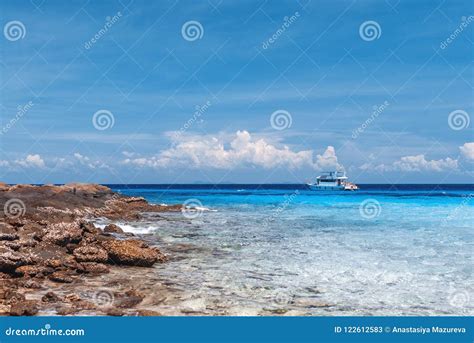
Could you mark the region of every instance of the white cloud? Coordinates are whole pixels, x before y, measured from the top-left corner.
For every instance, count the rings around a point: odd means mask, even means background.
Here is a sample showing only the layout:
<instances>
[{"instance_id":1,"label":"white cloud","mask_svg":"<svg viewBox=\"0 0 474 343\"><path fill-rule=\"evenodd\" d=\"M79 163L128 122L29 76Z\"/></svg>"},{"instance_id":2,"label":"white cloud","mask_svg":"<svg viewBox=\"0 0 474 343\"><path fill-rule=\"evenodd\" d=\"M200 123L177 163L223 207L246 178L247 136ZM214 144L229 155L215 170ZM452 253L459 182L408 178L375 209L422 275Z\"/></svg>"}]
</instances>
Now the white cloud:
<instances>
[{"instance_id":1,"label":"white cloud","mask_svg":"<svg viewBox=\"0 0 474 343\"><path fill-rule=\"evenodd\" d=\"M39 168L44 168L46 167L44 161L39 154L35 154L33 155L29 155L24 159L19 160L15 160L15 163L23 167L30 168L34 167Z\"/></svg>"},{"instance_id":2,"label":"white cloud","mask_svg":"<svg viewBox=\"0 0 474 343\"><path fill-rule=\"evenodd\" d=\"M433 171L438 172L448 170L456 170L458 167L458 160L448 157L444 159L434 160L427 160L423 153L418 155L401 157L399 160L387 165L383 164L375 165L371 163L366 163L359 167L360 169L365 170L390 171L419 172L417 171Z\"/></svg>"},{"instance_id":3,"label":"white cloud","mask_svg":"<svg viewBox=\"0 0 474 343\"><path fill-rule=\"evenodd\" d=\"M91 169L102 168L108 168L108 166L102 162L100 161L92 161L90 158L79 153L74 153L74 157L81 165L86 166Z\"/></svg>"},{"instance_id":4,"label":"white cloud","mask_svg":"<svg viewBox=\"0 0 474 343\"><path fill-rule=\"evenodd\" d=\"M156 168L162 168L172 166L186 166L196 168L206 168L229 169L240 167L260 167L267 169L282 167L295 169L307 166L317 169L333 169L337 167L341 168L337 161L334 148L330 145L323 154L315 156L317 161L313 161L313 151L309 150L299 151L293 151L287 146L278 147L269 143L263 138L255 139L246 131L237 131L235 135L215 137L211 136L181 136L179 143L176 139L172 148L161 151L158 155L148 158L127 158L122 163L131 164L142 167L146 166Z\"/></svg>"},{"instance_id":5,"label":"white cloud","mask_svg":"<svg viewBox=\"0 0 474 343\"><path fill-rule=\"evenodd\" d=\"M393 166L398 170L405 171L439 171L457 169L458 165L458 160L454 159L448 157L444 159L436 160L427 160L423 154L413 156L407 156L403 157L398 161L394 162Z\"/></svg>"},{"instance_id":6,"label":"white cloud","mask_svg":"<svg viewBox=\"0 0 474 343\"><path fill-rule=\"evenodd\" d=\"M461 146L459 147L462 155L467 159L470 160L474 160L474 142L468 142Z\"/></svg>"}]
</instances>

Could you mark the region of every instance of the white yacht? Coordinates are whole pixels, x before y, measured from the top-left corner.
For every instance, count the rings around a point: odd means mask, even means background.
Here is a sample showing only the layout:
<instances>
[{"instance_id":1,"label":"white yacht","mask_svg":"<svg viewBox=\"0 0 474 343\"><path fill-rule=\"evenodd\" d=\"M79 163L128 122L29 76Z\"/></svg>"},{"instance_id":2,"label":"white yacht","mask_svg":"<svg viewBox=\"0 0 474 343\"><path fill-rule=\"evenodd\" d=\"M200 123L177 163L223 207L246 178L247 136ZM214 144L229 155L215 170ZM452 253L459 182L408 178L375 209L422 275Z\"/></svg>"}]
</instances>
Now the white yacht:
<instances>
[{"instance_id":1,"label":"white yacht","mask_svg":"<svg viewBox=\"0 0 474 343\"><path fill-rule=\"evenodd\" d=\"M348 178L346 177L345 172L335 171L330 172L325 172L321 175L317 177L315 183L307 183L311 190L343 190L354 191L360 189L354 183L348 182Z\"/></svg>"}]
</instances>

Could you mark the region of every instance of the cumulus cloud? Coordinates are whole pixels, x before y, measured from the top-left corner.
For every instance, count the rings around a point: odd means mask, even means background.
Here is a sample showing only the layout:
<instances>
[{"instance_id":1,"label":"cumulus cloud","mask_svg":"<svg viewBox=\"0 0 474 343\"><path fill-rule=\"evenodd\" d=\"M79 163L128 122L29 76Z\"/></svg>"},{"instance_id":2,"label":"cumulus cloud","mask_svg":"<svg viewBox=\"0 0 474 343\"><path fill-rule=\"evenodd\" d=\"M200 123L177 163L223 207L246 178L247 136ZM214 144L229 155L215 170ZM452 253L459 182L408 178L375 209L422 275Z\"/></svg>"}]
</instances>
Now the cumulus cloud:
<instances>
[{"instance_id":1,"label":"cumulus cloud","mask_svg":"<svg viewBox=\"0 0 474 343\"><path fill-rule=\"evenodd\" d=\"M73 155L77 162L78 162L82 165L87 167L91 169L102 168L108 168L108 166L102 162L100 161L93 161L88 157L76 152L76 153Z\"/></svg>"},{"instance_id":2,"label":"cumulus cloud","mask_svg":"<svg viewBox=\"0 0 474 343\"><path fill-rule=\"evenodd\" d=\"M474 142L468 142L458 148L460 149L462 155L467 159L470 160L474 160Z\"/></svg>"},{"instance_id":3,"label":"cumulus cloud","mask_svg":"<svg viewBox=\"0 0 474 343\"><path fill-rule=\"evenodd\" d=\"M46 168L45 163L44 161L39 154L36 154L32 155L27 155L27 157L23 159L15 160L15 163L23 167L28 168L36 167L37 168Z\"/></svg>"},{"instance_id":4,"label":"cumulus cloud","mask_svg":"<svg viewBox=\"0 0 474 343\"><path fill-rule=\"evenodd\" d=\"M330 145L322 155L317 155L313 161L313 150L293 151L287 146L278 147L268 142L263 138L254 139L248 131L237 131L235 135L224 137L196 136L180 137L180 141L175 141L173 147L162 151L158 155L147 158L128 158L123 161L124 164L130 164L143 167L163 168L173 166L185 166L197 168L206 168L229 169L240 167L260 167L266 169L281 167L295 169L308 166L319 170L341 168L338 163L334 148Z\"/></svg>"},{"instance_id":5,"label":"cumulus cloud","mask_svg":"<svg viewBox=\"0 0 474 343\"><path fill-rule=\"evenodd\" d=\"M458 159L453 159L448 157L444 159L434 160L427 160L424 154L420 154L418 155L401 157L399 160L387 165L385 164L374 165L370 163L366 163L359 167L363 170L369 170L371 169L379 171L401 171L408 172L429 171L433 171L438 172L448 170L456 170L458 167Z\"/></svg>"}]
</instances>

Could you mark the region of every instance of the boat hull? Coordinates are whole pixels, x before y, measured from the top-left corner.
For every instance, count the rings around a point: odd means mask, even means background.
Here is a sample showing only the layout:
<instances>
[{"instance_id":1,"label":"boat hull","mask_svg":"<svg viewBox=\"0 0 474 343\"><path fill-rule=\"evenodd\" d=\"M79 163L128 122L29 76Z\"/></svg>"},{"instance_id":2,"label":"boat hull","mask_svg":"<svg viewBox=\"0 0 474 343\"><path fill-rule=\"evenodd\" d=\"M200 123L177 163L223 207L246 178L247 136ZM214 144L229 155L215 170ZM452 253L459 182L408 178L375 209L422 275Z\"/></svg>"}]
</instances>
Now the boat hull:
<instances>
[{"instance_id":1,"label":"boat hull","mask_svg":"<svg viewBox=\"0 0 474 343\"><path fill-rule=\"evenodd\" d=\"M353 191L358 190L358 187L356 186L347 186L343 185L337 186L324 186L313 184L308 184L308 186L311 190L322 191Z\"/></svg>"}]
</instances>

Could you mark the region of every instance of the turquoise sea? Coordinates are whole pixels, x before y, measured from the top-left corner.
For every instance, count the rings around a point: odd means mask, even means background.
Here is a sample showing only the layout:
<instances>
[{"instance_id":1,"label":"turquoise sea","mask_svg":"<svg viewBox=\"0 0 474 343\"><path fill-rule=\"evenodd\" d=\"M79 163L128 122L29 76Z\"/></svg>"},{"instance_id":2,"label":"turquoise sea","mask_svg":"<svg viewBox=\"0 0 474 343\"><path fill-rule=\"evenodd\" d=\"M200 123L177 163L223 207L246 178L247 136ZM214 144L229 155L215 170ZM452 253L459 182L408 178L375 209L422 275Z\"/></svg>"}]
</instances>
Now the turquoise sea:
<instances>
[{"instance_id":1,"label":"turquoise sea","mask_svg":"<svg viewBox=\"0 0 474 343\"><path fill-rule=\"evenodd\" d=\"M260 315L278 314L289 315L474 315L474 301L473 257L474 251L474 185L360 185L361 189L355 192L321 192L308 190L305 185L108 185L123 194L143 197L155 204L188 204L182 212L159 214L167 220L151 215L144 222L120 223L125 230L143 235L170 255L171 261L156 267L156 273L179 294L177 299L163 302L162 310L166 315L166 308L177 308L191 314Z\"/></svg>"}]
</instances>

